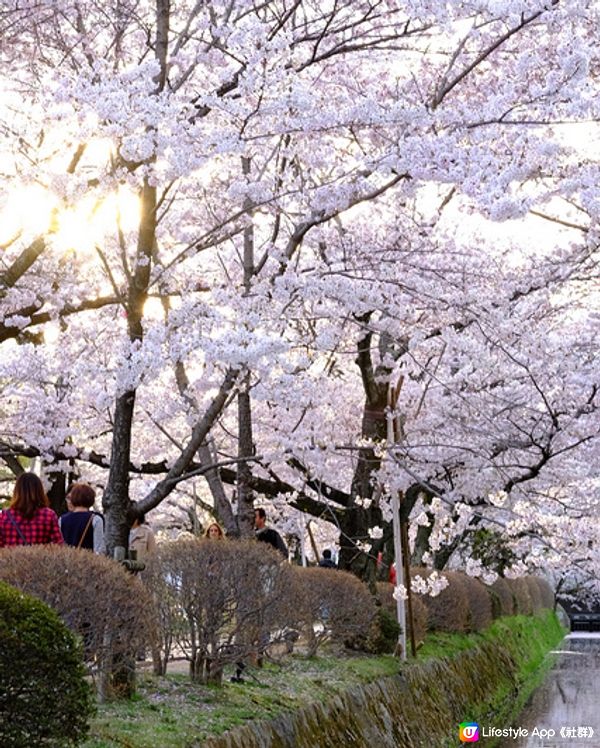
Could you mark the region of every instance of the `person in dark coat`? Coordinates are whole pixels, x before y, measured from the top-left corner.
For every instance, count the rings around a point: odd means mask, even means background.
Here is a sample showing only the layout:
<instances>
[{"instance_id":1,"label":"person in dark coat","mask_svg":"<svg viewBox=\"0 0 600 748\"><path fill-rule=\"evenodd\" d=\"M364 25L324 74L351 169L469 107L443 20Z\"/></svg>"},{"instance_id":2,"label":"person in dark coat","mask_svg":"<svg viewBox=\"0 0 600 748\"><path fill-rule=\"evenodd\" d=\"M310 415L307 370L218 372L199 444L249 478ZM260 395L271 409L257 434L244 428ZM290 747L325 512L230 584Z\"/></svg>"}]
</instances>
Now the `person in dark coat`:
<instances>
[{"instance_id":1,"label":"person in dark coat","mask_svg":"<svg viewBox=\"0 0 600 748\"><path fill-rule=\"evenodd\" d=\"M288 561L288 548L278 532L272 528L266 527L266 511L261 507L255 509L255 521L254 523L256 535L256 539L260 542L266 542L281 553L284 558Z\"/></svg>"},{"instance_id":2,"label":"person in dark coat","mask_svg":"<svg viewBox=\"0 0 600 748\"><path fill-rule=\"evenodd\" d=\"M76 483L71 487L68 496L69 501L73 508L59 518L60 529L66 544L78 548L84 548L98 554L105 554L104 527L103 516L93 510L95 499L95 491L90 485L83 483Z\"/></svg>"},{"instance_id":3,"label":"person in dark coat","mask_svg":"<svg viewBox=\"0 0 600 748\"><path fill-rule=\"evenodd\" d=\"M323 552L322 557L318 564L319 567L324 568L332 568L336 569L337 567L336 563L332 560L332 551L326 548Z\"/></svg>"}]
</instances>

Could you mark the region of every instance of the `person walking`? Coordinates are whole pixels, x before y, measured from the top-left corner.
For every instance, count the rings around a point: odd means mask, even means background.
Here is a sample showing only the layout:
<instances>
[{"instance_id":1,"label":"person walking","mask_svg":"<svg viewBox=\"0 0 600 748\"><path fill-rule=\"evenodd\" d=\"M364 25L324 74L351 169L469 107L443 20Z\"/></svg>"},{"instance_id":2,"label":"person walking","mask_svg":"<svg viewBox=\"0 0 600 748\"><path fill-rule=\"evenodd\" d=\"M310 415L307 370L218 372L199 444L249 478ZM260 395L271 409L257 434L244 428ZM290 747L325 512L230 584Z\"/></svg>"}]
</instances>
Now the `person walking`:
<instances>
[{"instance_id":1,"label":"person walking","mask_svg":"<svg viewBox=\"0 0 600 748\"><path fill-rule=\"evenodd\" d=\"M95 491L91 486L85 483L75 483L68 492L67 498L73 509L61 516L59 520L59 526L66 544L78 548L82 548L92 551L97 554L105 554L104 525L104 519L100 513L93 511L95 500Z\"/></svg>"},{"instance_id":2,"label":"person walking","mask_svg":"<svg viewBox=\"0 0 600 748\"><path fill-rule=\"evenodd\" d=\"M266 542L282 554L285 559L288 560L288 548L278 532L272 528L266 527L266 513L263 507L255 508L255 520L254 524L256 533L256 539L260 542Z\"/></svg>"},{"instance_id":3,"label":"person walking","mask_svg":"<svg viewBox=\"0 0 600 748\"><path fill-rule=\"evenodd\" d=\"M57 514L49 507L49 501L40 478L33 473L23 473L17 478L9 508L0 513L0 547L24 545L51 544L63 545L63 538L59 528Z\"/></svg>"},{"instance_id":4,"label":"person walking","mask_svg":"<svg viewBox=\"0 0 600 748\"><path fill-rule=\"evenodd\" d=\"M153 554L156 550L156 542L154 534L150 527L146 524L145 515L140 515L132 524L129 536L129 550L136 553L136 560L144 562L147 560L148 556Z\"/></svg>"}]
</instances>

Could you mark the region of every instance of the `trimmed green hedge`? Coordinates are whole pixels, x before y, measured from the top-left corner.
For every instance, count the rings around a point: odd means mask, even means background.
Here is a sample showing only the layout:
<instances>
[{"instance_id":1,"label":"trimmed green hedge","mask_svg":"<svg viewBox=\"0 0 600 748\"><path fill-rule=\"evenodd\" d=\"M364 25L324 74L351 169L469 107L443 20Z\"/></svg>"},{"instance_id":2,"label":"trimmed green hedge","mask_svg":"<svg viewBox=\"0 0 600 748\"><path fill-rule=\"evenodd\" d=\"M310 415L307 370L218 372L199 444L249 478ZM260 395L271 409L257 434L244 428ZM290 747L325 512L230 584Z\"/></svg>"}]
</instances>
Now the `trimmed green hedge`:
<instances>
[{"instance_id":1,"label":"trimmed green hedge","mask_svg":"<svg viewBox=\"0 0 600 748\"><path fill-rule=\"evenodd\" d=\"M82 742L88 731L88 720L94 709L90 688L84 678L85 673L80 648L75 638L62 622L56 613L43 603L5 584L0 582L0 745L15 748L30 748L34 746L60 747L75 746Z\"/></svg>"}]
</instances>

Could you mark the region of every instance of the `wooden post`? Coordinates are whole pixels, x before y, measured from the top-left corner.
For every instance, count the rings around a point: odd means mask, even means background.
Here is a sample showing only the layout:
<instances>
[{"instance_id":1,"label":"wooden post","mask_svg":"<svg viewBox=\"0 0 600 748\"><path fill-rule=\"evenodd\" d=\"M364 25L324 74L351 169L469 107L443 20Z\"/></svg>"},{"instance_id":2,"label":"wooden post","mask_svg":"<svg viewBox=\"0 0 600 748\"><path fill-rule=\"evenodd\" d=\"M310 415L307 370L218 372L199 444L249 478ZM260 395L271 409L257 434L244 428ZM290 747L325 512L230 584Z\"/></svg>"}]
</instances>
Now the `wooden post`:
<instances>
[{"instance_id":1,"label":"wooden post","mask_svg":"<svg viewBox=\"0 0 600 748\"><path fill-rule=\"evenodd\" d=\"M301 566L306 568L307 564L305 542L305 536L306 528L305 521L303 516L301 516L297 523L299 534L299 549Z\"/></svg>"},{"instance_id":2,"label":"wooden post","mask_svg":"<svg viewBox=\"0 0 600 748\"><path fill-rule=\"evenodd\" d=\"M315 558L316 563L320 562L319 561L319 554L315 540L312 532L311 525L311 519L307 523L306 528Z\"/></svg>"},{"instance_id":3,"label":"wooden post","mask_svg":"<svg viewBox=\"0 0 600 748\"><path fill-rule=\"evenodd\" d=\"M410 570L410 552L408 534L408 521L400 522L402 542L404 553L403 559L405 584L407 591L407 603L411 645L411 654L415 658L417 653L414 626L414 619L412 601L412 594Z\"/></svg>"}]
</instances>

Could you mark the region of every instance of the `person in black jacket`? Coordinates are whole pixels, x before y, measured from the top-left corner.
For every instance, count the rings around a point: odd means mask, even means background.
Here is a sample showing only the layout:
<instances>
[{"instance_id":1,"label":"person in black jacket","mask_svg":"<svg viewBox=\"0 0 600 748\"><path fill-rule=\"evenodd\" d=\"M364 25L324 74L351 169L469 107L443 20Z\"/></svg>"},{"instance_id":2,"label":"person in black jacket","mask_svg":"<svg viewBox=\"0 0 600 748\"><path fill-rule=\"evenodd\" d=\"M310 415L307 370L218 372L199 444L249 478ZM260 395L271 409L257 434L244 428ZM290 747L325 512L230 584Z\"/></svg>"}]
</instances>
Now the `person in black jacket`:
<instances>
[{"instance_id":1,"label":"person in black jacket","mask_svg":"<svg viewBox=\"0 0 600 748\"><path fill-rule=\"evenodd\" d=\"M266 511L261 507L255 509L255 520L254 524L256 533L256 539L261 542L265 542L269 544L281 553L284 558L288 561L288 550L286 545L277 531L272 528L266 527Z\"/></svg>"},{"instance_id":2,"label":"person in black jacket","mask_svg":"<svg viewBox=\"0 0 600 748\"><path fill-rule=\"evenodd\" d=\"M332 553L330 549L325 549L322 554L322 558L317 565L322 568L332 568L337 569L337 565L332 559Z\"/></svg>"},{"instance_id":3,"label":"person in black jacket","mask_svg":"<svg viewBox=\"0 0 600 748\"><path fill-rule=\"evenodd\" d=\"M99 554L105 553L104 527L103 516L93 510L95 499L95 491L91 486L85 483L76 483L70 488L68 496L68 504L73 508L59 518L59 526L65 543L76 548L84 548Z\"/></svg>"}]
</instances>

